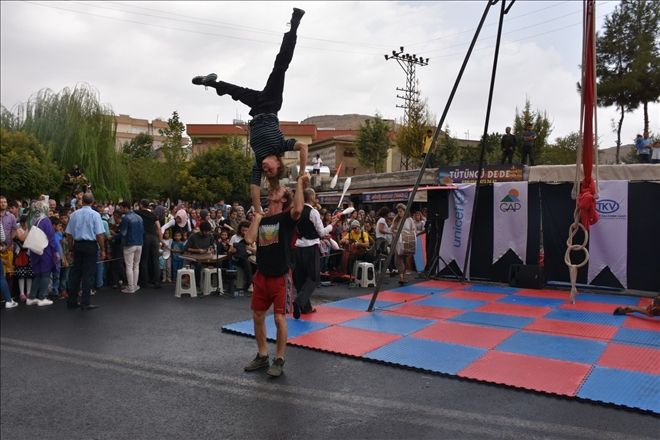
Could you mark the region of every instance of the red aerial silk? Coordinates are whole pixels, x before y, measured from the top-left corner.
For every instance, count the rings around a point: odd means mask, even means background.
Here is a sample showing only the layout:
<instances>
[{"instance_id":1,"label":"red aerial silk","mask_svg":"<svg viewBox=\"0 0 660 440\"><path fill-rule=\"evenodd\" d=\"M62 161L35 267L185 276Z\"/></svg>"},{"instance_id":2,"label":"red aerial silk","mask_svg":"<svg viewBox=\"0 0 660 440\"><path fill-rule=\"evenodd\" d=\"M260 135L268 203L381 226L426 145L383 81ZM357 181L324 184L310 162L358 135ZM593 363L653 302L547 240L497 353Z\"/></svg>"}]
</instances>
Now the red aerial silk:
<instances>
[{"instance_id":1,"label":"red aerial silk","mask_svg":"<svg viewBox=\"0 0 660 440\"><path fill-rule=\"evenodd\" d=\"M594 49L595 29L595 0L584 0L584 9L585 7L583 58L584 62L582 91L583 95L582 103L583 107L583 130L582 137L583 143L582 158L584 177L580 185L580 192L578 196L578 206L582 225L588 230L590 225L595 224L598 220L599 216L596 210L595 198L596 192L595 182L592 177L593 161L594 129L594 112L596 96L595 85L595 53Z\"/></svg>"}]
</instances>

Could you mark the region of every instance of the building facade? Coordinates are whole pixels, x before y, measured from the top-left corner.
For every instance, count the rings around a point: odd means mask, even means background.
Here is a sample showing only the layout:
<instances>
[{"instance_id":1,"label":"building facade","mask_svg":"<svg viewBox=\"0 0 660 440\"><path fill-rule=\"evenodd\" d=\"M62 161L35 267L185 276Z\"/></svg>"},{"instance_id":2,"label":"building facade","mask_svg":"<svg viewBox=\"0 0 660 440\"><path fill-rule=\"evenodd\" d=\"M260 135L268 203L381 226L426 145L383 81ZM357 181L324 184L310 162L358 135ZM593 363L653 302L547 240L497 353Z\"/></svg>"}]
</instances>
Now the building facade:
<instances>
[{"instance_id":1,"label":"building facade","mask_svg":"<svg viewBox=\"0 0 660 440\"><path fill-rule=\"evenodd\" d=\"M115 146L117 151L121 151L124 144L133 140L137 135L142 133L151 135L154 139L153 146L153 150L159 150L166 138L159 134L159 130L167 128L167 122L160 119L155 119L152 121L145 119L133 118L128 115L121 114L115 117L116 125L116 142Z\"/></svg>"}]
</instances>

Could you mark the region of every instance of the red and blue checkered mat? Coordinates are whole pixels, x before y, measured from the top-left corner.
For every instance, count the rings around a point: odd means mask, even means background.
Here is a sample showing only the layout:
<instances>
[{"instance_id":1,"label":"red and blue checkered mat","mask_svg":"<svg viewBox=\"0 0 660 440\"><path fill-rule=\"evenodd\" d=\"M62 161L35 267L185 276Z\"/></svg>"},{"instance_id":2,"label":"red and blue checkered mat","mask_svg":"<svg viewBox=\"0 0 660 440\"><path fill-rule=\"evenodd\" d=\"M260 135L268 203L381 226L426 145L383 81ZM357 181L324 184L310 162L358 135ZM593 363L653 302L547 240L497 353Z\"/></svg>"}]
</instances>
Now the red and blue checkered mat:
<instances>
[{"instance_id":1,"label":"red and blue checkered mat","mask_svg":"<svg viewBox=\"0 0 660 440\"><path fill-rule=\"evenodd\" d=\"M317 313L305 315L299 320L288 318L289 344L386 363L541 392L584 399L660 413L660 319L640 315L616 316L611 313L619 305L647 305L650 300L618 295L579 294L575 305L569 304L567 291L533 290L486 285L474 285L445 281L429 281L380 293L373 313L366 313L371 294L317 306ZM248 320L224 326L224 331L254 336L252 322ZM267 319L268 339L275 339L276 331L273 319Z\"/></svg>"}]
</instances>

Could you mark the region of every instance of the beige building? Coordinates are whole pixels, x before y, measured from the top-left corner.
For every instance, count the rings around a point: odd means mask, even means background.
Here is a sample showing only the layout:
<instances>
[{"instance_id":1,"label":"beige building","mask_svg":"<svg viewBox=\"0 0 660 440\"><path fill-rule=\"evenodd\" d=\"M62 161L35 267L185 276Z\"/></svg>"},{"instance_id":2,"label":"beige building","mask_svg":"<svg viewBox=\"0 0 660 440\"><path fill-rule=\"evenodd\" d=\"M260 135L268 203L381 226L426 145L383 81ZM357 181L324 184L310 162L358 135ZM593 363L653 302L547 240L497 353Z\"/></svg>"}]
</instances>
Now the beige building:
<instances>
[{"instance_id":1,"label":"beige building","mask_svg":"<svg viewBox=\"0 0 660 440\"><path fill-rule=\"evenodd\" d=\"M167 128L167 122L159 119L155 119L151 121L144 119L133 118L128 115L121 114L115 117L116 123L116 147L117 151L121 151L124 144L131 141L135 136L141 133L146 133L154 137L153 147L154 151L160 149L166 137L160 135L158 130Z\"/></svg>"}]
</instances>

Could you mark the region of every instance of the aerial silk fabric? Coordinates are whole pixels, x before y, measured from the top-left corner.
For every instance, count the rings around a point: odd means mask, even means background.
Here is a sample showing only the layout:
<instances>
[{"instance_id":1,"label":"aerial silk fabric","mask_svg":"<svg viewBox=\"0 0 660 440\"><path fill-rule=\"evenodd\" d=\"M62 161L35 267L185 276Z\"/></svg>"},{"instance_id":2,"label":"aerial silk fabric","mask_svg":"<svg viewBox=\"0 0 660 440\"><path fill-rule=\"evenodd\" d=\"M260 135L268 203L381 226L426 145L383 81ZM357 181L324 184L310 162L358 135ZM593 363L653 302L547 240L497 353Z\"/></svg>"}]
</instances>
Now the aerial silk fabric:
<instances>
[{"instance_id":1,"label":"aerial silk fabric","mask_svg":"<svg viewBox=\"0 0 660 440\"><path fill-rule=\"evenodd\" d=\"M493 184L493 251L492 262L496 263L510 248L524 263L526 257L528 222L528 182L497 182Z\"/></svg>"}]
</instances>

